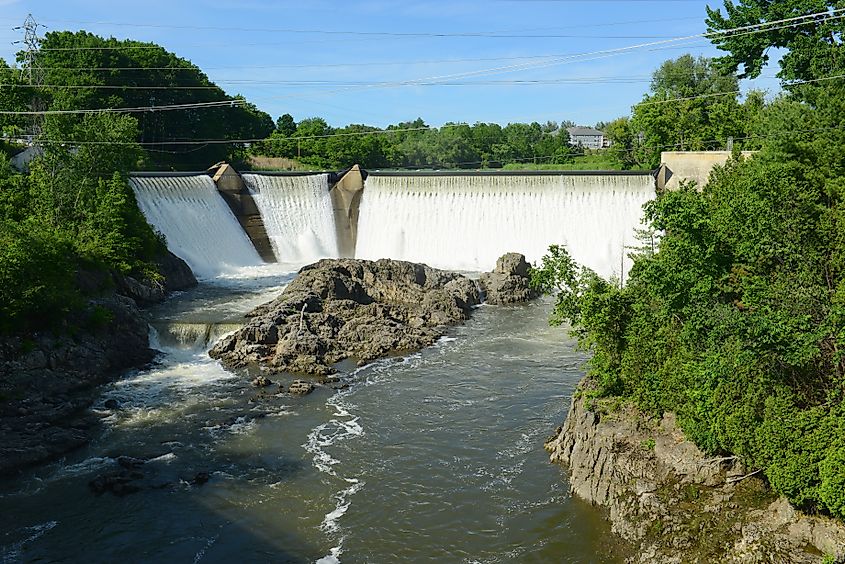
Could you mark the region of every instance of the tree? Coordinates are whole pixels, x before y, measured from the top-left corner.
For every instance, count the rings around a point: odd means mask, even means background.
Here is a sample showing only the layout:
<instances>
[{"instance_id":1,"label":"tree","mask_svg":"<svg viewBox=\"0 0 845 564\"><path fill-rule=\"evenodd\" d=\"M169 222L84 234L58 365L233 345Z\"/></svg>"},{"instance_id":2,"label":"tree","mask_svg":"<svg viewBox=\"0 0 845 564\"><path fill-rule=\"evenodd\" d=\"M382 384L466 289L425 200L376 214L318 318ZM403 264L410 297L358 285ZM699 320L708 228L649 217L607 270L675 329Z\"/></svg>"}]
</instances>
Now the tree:
<instances>
[{"instance_id":1,"label":"tree","mask_svg":"<svg viewBox=\"0 0 845 564\"><path fill-rule=\"evenodd\" d=\"M724 10L707 8L706 24L710 33L717 33L736 28L795 18L816 13L825 14L786 25L772 25L754 33L725 33L711 36L711 40L719 49L729 53L716 61L724 73L740 72L741 79L758 77L769 60L769 51L773 48L784 48L789 51L781 58L779 77L784 80L807 80L841 74L845 69L845 47L841 41L845 31L845 20L832 12L843 7L841 0L742 0L736 1L724 0Z\"/></svg>"},{"instance_id":2,"label":"tree","mask_svg":"<svg viewBox=\"0 0 845 564\"><path fill-rule=\"evenodd\" d=\"M276 132L283 137L290 137L296 132L297 125L293 117L287 113L279 117L276 123Z\"/></svg>"},{"instance_id":3,"label":"tree","mask_svg":"<svg viewBox=\"0 0 845 564\"><path fill-rule=\"evenodd\" d=\"M636 160L651 167L659 166L661 150L704 150L725 149L729 137L744 137L743 113L738 100L738 81L735 76L726 74L709 59L703 57L695 58L690 55L683 55L677 59L667 61L654 73L649 93L634 107L631 122L632 130L642 137L642 142L637 145Z\"/></svg>"},{"instance_id":4,"label":"tree","mask_svg":"<svg viewBox=\"0 0 845 564\"><path fill-rule=\"evenodd\" d=\"M36 62L44 71L44 84L48 85L40 90L40 94L51 110L146 107L214 102L232 102L227 106L173 111L151 111L138 114L138 141L155 144L154 150L146 151L145 160L151 167L198 169L221 160L232 160L240 154L244 145L219 143L209 144L201 141L224 139L260 139L268 136L273 129L272 118L244 100L241 96L230 96L212 82L198 67L155 44L128 40L106 39L84 31L74 32L48 32L44 37ZM23 65L26 60L26 53L20 52L17 60ZM197 140L195 145L182 142Z\"/></svg>"}]
</instances>

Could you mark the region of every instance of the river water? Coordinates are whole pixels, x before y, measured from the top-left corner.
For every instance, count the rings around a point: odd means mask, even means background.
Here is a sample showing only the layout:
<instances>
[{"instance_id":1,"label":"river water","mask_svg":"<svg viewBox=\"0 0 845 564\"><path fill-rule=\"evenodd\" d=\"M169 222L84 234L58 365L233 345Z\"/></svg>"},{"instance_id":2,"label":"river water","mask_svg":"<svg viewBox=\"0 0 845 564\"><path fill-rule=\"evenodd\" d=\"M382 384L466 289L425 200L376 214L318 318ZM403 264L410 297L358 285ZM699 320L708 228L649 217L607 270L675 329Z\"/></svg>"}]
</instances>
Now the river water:
<instances>
[{"instance_id":1,"label":"river water","mask_svg":"<svg viewBox=\"0 0 845 564\"><path fill-rule=\"evenodd\" d=\"M275 296L291 275L207 283L172 299L152 313L160 355L154 367L128 375L104 389L94 408L104 416L104 429L93 443L61 460L0 483L0 562L375 562L612 562L609 531L596 510L570 497L563 469L549 463L542 443L564 419L572 390L583 375L585 358L561 329L547 326L550 301L510 307L480 306L466 325L455 328L435 346L406 357L380 361L359 370L349 366L343 377L349 388L338 391L324 386L307 396L260 395L243 376L228 373L206 355L207 341L230 328L251 307ZM140 492L122 497L92 494L87 483L101 474L118 471L117 456L152 459L141 467ZM191 483L199 471L211 474L207 484ZM119 409L107 409L108 399L119 401Z\"/></svg>"}]
</instances>

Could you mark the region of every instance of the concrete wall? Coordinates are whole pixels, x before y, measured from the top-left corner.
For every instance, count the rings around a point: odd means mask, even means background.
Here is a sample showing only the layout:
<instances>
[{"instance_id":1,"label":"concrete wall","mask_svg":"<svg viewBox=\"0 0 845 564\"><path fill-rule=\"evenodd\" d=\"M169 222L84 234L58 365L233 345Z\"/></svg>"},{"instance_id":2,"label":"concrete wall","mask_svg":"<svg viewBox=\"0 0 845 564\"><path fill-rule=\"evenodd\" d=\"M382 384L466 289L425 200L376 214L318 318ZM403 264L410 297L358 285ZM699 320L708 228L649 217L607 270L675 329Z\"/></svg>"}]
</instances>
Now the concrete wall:
<instances>
[{"instance_id":1,"label":"concrete wall","mask_svg":"<svg viewBox=\"0 0 845 564\"><path fill-rule=\"evenodd\" d=\"M661 152L661 166L657 174L657 190L678 190L681 181L694 181L700 190L707 182L711 171L715 166L724 164L731 156L731 151L701 151L697 152ZM743 151L742 155L746 157L752 155L754 151Z\"/></svg>"},{"instance_id":2,"label":"concrete wall","mask_svg":"<svg viewBox=\"0 0 845 564\"><path fill-rule=\"evenodd\" d=\"M245 186L241 177L230 165L223 163L214 172L213 178L218 190L234 214L261 257L266 262L277 262L276 258L260 214L254 201Z\"/></svg>"},{"instance_id":3,"label":"concrete wall","mask_svg":"<svg viewBox=\"0 0 845 564\"><path fill-rule=\"evenodd\" d=\"M338 245L339 256L343 258L354 258L357 241L357 233L359 209L364 186L364 176L358 164L356 164L345 174L338 181L331 189L330 193L332 202Z\"/></svg>"}]
</instances>

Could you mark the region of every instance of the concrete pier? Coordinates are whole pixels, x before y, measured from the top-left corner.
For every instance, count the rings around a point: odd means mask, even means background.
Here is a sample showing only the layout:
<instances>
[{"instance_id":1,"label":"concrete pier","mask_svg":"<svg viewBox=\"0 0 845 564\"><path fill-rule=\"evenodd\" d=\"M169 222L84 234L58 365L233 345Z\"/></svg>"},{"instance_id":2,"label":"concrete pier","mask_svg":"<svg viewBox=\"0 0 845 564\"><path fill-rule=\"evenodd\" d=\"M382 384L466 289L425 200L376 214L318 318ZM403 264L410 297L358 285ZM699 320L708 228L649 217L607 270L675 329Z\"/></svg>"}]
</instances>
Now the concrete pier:
<instances>
[{"instance_id":1,"label":"concrete pier","mask_svg":"<svg viewBox=\"0 0 845 564\"><path fill-rule=\"evenodd\" d=\"M212 168L214 173L212 177L222 197L227 203L264 262L277 262L277 260L260 214L251 195L246 188L240 175L227 162L216 166L216 170Z\"/></svg>"},{"instance_id":2,"label":"concrete pier","mask_svg":"<svg viewBox=\"0 0 845 564\"><path fill-rule=\"evenodd\" d=\"M354 258L357 240L359 209L364 186L364 180L366 173L361 171L360 167L356 164L347 172L340 179L330 190L337 236L339 256L343 258Z\"/></svg>"}]
</instances>

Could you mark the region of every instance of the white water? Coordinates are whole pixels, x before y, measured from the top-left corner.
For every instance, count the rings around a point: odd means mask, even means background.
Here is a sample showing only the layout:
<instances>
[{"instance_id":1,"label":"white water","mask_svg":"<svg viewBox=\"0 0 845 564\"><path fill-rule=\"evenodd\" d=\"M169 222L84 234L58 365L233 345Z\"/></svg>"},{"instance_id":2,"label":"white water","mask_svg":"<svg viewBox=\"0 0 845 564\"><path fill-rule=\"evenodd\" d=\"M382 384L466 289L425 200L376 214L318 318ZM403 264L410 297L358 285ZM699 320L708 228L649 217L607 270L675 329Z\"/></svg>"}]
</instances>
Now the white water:
<instances>
[{"instance_id":1,"label":"white water","mask_svg":"<svg viewBox=\"0 0 845 564\"><path fill-rule=\"evenodd\" d=\"M637 246L635 230L641 228L642 205L654 197L653 179L647 175L439 176L370 176L366 181L360 209L356 257L366 259L391 258L422 262L441 268L471 271L490 271L499 256L510 251L523 253L531 263L540 260L552 243L565 245L574 259L604 276L619 276L624 261L624 274L631 266L625 247Z\"/></svg>"},{"instance_id":2,"label":"white water","mask_svg":"<svg viewBox=\"0 0 845 564\"><path fill-rule=\"evenodd\" d=\"M282 263L303 265L324 258L337 258L338 250L331 200L328 188L328 176L324 174L301 176L278 176L255 174L244 174L243 179L258 208L278 261Z\"/></svg>"},{"instance_id":3,"label":"white water","mask_svg":"<svg viewBox=\"0 0 845 564\"><path fill-rule=\"evenodd\" d=\"M262 262L254 247L235 217L217 190L213 180L207 175L152 177L133 177L130 181L140 208L149 223L166 236L169 250L187 262L197 277L206 279L235 270L241 267L258 265Z\"/></svg>"}]
</instances>

